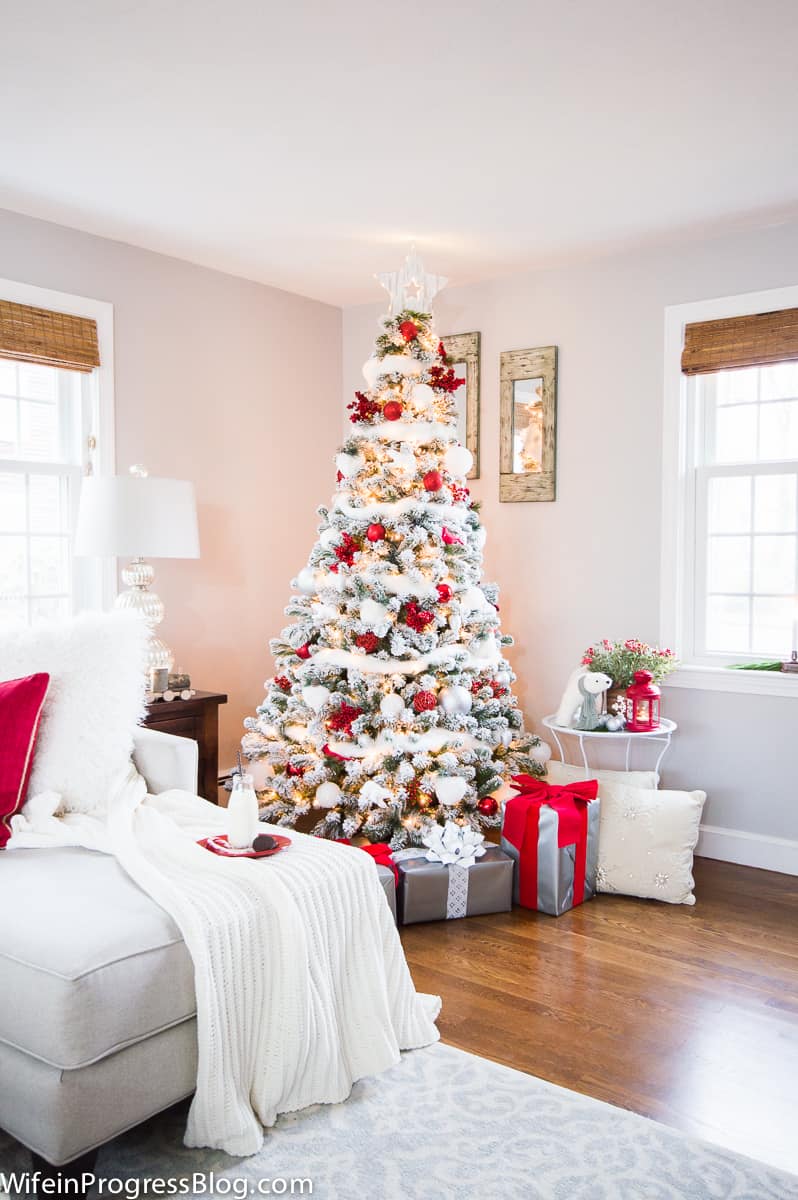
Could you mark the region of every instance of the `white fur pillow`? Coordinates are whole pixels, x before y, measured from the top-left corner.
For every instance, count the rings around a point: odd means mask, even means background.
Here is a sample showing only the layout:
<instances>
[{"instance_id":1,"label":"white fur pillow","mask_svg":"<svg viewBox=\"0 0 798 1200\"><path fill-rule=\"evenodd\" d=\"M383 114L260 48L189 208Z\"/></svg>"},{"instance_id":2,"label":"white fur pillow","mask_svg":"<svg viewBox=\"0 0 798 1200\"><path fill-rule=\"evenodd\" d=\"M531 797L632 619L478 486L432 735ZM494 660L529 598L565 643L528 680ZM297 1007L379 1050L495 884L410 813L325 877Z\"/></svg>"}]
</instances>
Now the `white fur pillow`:
<instances>
[{"instance_id":1,"label":"white fur pillow","mask_svg":"<svg viewBox=\"0 0 798 1200\"><path fill-rule=\"evenodd\" d=\"M622 894L654 899L674 904L694 905L693 853L699 834L699 825L706 795L703 791L672 791L635 787L620 783L600 784L600 822L597 891Z\"/></svg>"},{"instance_id":2,"label":"white fur pillow","mask_svg":"<svg viewBox=\"0 0 798 1200\"><path fill-rule=\"evenodd\" d=\"M590 770L586 773L584 767L551 760L547 764L547 781L555 785L562 785L577 781L597 779L600 785L599 795L603 795L601 785L608 784L622 783L632 786L655 790L657 783L656 772L632 771L627 772L608 770Z\"/></svg>"},{"instance_id":3,"label":"white fur pillow","mask_svg":"<svg viewBox=\"0 0 798 1200\"><path fill-rule=\"evenodd\" d=\"M60 794L59 811L89 812L104 807L131 760L134 730L144 712L145 677L143 667L147 628L141 618L130 612L86 613L68 621L44 624L28 629L0 633L0 680L12 679L43 671L49 673L51 682L41 722L28 793L28 804L44 791Z\"/></svg>"}]
</instances>

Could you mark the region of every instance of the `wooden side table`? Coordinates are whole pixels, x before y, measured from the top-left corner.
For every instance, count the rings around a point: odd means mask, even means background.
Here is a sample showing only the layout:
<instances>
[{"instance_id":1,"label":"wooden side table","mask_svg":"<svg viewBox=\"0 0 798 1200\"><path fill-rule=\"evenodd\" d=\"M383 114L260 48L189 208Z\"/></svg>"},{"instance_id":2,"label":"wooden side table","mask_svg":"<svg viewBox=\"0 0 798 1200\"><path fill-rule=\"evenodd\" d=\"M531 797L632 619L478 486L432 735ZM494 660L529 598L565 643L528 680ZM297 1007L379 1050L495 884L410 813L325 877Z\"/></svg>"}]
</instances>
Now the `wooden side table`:
<instances>
[{"instance_id":1,"label":"wooden side table","mask_svg":"<svg viewBox=\"0 0 798 1200\"><path fill-rule=\"evenodd\" d=\"M218 803L218 720L219 706L227 702L227 694L197 691L190 700L176 699L168 702L160 700L147 704L147 714L142 723L146 727L195 740L199 746L198 794L214 803Z\"/></svg>"}]
</instances>

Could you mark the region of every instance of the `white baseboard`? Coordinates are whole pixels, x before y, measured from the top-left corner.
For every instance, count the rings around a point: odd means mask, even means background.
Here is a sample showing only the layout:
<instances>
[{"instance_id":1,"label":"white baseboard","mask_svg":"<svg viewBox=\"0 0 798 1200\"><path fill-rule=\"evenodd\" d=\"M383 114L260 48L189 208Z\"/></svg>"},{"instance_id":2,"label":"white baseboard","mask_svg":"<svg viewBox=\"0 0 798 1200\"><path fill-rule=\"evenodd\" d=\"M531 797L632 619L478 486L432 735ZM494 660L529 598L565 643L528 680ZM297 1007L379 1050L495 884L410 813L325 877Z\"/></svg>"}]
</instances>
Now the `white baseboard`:
<instances>
[{"instance_id":1,"label":"white baseboard","mask_svg":"<svg viewBox=\"0 0 798 1200\"><path fill-rule=\"evenodd\" d=\"M798 840L788 839L702 824L696 851L697 856L710 858L792 875L798 875Z\"/></svg>"}]
</instances>

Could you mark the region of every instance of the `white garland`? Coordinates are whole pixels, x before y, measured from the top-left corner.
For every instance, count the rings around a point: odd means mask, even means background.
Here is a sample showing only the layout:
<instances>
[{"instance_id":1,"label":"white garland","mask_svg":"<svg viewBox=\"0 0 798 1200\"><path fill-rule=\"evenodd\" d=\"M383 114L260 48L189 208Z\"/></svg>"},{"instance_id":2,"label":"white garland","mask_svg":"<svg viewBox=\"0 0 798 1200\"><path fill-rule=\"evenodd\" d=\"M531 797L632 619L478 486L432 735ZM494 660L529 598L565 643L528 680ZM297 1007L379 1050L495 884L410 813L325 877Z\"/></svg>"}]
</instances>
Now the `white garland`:
<instances>
[{"instance_id":1,"label":"white garland","mask_svg":"<svg viewBox=\"0 0 798 1200\"><path fill-rule=\"evenodd\" d=\"M387 518L400 518L408 513L418 509L452 523L463 524L469 514L469 510L462 507L443 503L436 503L411 497L392 502L371 502L359 508L348 503L346 499L352 493L340 493L334 498L333 507L351 518L369 520L379 516Z\"/></svg>"},{"instance_id":2,"label":"white garland","mask_svg":"<svg viewBox=\"0 0 798 1200\"><path fill-rule=\"evenodd\" d=\"M377 438L388 441L427 442L438 440L458 443L458 434L455 422L450 423L415 421L383 421L372 423L359 423L354 425L351 432L352 437Z\"/></svg>"},{"instance_id":3,"label":"white garland","mask_svg":"<svg viewBox=\"0 0 798 1200\"><path fill-rule=\"evenodd\" d=\"M473 656L463 645L443 646L410 660L390 659L384 660L365 653L361 654L343 649L323 648L318 650L298 669L301 674L320 665L332 665L348 670L357 670L364 674L388 675L395 674L415 676L427 669L429 665L454 664L456 654L466 652L459 669L464 670L470 667L476 670L481 670L500 661L501 656L497 647L493 653L487 653L483 656Z\"/></svg>"}]
</instances>

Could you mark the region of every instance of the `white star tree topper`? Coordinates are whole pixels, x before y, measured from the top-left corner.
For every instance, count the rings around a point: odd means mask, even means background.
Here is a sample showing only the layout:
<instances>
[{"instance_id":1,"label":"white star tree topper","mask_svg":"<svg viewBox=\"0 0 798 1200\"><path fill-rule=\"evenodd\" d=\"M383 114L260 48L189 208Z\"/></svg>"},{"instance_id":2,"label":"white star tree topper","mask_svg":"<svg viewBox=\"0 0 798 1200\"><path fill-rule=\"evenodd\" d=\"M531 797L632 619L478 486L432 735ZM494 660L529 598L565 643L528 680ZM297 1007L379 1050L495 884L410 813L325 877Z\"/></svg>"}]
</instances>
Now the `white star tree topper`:
<instances>
[{"instance_id":1,"label":"white star tree topper","mask_svg":"<svg viewBox=\"0 0 798 1200\"><path fill-rule=\"evenodd\" d=\"M388 292L390 300L389 315L394 315L408 308L420 312L430 312L434 297L446 286L447 277L426 273L422 262L414 248L399 271L383 273L375 275L381 286Z\"/></svg>"}]
</instances>

